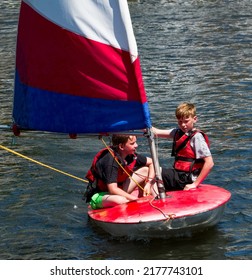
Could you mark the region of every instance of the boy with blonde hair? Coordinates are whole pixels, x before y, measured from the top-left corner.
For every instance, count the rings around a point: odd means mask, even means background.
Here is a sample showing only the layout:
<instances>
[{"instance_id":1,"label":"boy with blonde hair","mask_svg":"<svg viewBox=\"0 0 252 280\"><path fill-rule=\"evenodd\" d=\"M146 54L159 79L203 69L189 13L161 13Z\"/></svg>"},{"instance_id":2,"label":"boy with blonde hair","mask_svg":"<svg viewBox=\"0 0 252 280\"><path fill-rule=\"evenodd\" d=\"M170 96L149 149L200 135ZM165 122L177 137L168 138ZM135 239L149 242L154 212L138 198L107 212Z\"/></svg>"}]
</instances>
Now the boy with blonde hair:
<instances>
[{"instance_id":1,"label":"boy with blonde hair","mask_svg":"<svg viewBox=\"0 0 252 280\"><path fill-rule=\"evenodd\" d=\"M196 108L194 104L190 103L181 103L176 109L175 113L178 124L178 128L168 129L170 130L158 129L152 126L152 130L155 136L163 138L173 138L173 143L172 156L175 157L173 168L168 169L162 168L162 175L163 183L167 191L174 190L187 190L197 188L202 181L207 177L214 165L213 159L209 147L209 143L207 135L200 130L195 128L194 126L197 121Z\"/></svg>"}]
</instances>

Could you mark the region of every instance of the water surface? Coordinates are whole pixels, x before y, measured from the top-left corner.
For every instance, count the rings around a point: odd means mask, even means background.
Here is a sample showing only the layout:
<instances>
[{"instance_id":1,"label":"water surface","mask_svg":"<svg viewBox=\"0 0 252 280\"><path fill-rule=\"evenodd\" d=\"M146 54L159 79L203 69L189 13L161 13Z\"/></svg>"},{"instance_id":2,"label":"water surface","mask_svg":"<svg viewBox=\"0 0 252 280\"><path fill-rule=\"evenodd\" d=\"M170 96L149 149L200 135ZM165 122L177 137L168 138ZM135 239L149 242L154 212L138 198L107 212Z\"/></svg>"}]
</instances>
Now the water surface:
<instances>
[{"instance_id":1,"label":"water surface","mask_svg":"<svg viewBox=\"0 0 252 280\"><path fill-rule=\"evenodd\" d=\"M198 126L209 134L215 164L214 169L205 182L223 187L232 192L232 197L219 224L210 230L196 235L170 240L147 240L133 241L122 239L114 239L91 225L87 217L86 204L82 201L83 183L30 162L1 150L0 157L0 259L174 259L252 259L252 202L251 167L252 163L251 148L252 133L251 118L252 61L251 56L252 30L251 1L247 0L236 1L176 0L144 0L130 2L130 9L141 61L143 75L151 112L153 125L164 128L176 126L174 111L177 105L184 100L196 103L199 119ZM0 131L0 143L37 160L74 175L83 178L95 153L104 146L97 138L80 138L73 140L61 135L32 133L23 133L12 146L12 134L7 131ZM15 58L15 49L19 4L16 0L5 0L0 2L0 124L10 124L11 120ZM161 165L172 166L171 143L158 139L158 152ZM144 139L139 139L139 151L148 155L148 149Z\"/></svg>"}]
</instances>

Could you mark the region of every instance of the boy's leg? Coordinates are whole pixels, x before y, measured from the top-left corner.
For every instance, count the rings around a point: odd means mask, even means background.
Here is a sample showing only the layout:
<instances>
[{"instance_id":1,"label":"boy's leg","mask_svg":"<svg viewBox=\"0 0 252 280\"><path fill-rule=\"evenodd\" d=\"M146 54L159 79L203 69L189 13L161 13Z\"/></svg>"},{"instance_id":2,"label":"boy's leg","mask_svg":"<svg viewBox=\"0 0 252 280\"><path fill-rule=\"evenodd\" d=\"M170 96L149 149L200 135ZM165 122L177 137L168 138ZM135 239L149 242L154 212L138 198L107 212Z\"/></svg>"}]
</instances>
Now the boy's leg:
<instances>
[{"instance_id":1,"label":"boy's leg","mask_svg":"<svg viewBox=\"0 0 252 280\"><path fill-rule=\"evenodd\" d=\"M142 188L138 188L139 193L138 197L144 196L143 195L143 190L147 179L154 179L152 178L148 178L148 175L149 171L147 166L146 166L139 169L132 174L131 178L129 178L124 182L123 187L123 188L126 192L131 193L135 190L138 185L142 186L140 187ZM155 196L158 194L157 185L153 183L151 193L154 197Z\"/></svg>"},{"instance_id":2,"label":"boy's leg","mask_svg":"<svg viewBox=\"0 0 252 280\"><path fill-rule=\"evenodd\" d=\"M143 188L146 179L148 175L148 167L143 167L139 169L128 178L124 181L123 186L124 191L129 192L127 193L131 193L134 191L138 184L142 186Z\"/></svg>"},{"instance_id":3,"label":"boy's leg","mask_svg":"<svg viewBox=\"0 0 252 280\"><path fill-rule=\"evenodd\" d=\"M104 197L103 195L102 202L102 207L111 207L115 206L119 204L121 204L129 202L130 201L126 198L122 196L118 195L105 195Z\"/></svg>"},{"instance_id":4,"label":"boy's leg","mask_svg":"<svg viewBox=\"0 0 252 280\"><path fill-rule=\"evenodd\" d=\"M171 168L167 169L166 168L162 168L162 178L164 186L167 192L168 191L183 190L183 187L181 187L178 181L179 179L175 169Z\"/></svg>"},{"instance_id":5,"label":"boy's leg","mask_svg":"<svg viewBox=\"0 0 252 280\"><path fill-rule=\"evenodd\" d=\"M96 193L96 194L92 196L90 203L92 209L97 209L109 207L112 207L116 205L125 203L129 202L129 200L122 196L118 195L111 195L106 192L102 192L100 193Z\"/></svg>"}]
</instances>

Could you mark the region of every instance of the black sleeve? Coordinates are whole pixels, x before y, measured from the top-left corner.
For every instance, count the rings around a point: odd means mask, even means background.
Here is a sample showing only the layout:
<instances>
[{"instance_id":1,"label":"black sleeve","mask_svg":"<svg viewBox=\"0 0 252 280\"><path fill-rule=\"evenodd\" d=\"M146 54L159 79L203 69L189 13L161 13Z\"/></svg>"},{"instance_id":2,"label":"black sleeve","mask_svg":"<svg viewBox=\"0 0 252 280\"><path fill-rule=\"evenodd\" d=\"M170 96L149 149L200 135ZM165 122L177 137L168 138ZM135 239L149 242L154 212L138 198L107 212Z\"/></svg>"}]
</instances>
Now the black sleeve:
<instances>
[{"instance_id":1,"label":"black sleeve","mask_svg":"<svg viewBox=\"0 0 252 280\"><path fill-rule=\"evenodd\" d=\"M111 155L110 153L109 153L99 160L98 161L96 166L99 174L103 182L107 184L114 183L118 182L117 181L118 173L118 169L119 167L116 161Z\"/></svg>"},{"instance_id":2,"label":"black sleeve","mask_svg":"<svg viewBox=\"0 0 252 280\"><path fill-rule=\"evenodd\" d=\"M146 166L147 161L147 157L140 154L137 154L136 164L134 168L134 171L144 166Z\"/></svg>"}]
</instances>

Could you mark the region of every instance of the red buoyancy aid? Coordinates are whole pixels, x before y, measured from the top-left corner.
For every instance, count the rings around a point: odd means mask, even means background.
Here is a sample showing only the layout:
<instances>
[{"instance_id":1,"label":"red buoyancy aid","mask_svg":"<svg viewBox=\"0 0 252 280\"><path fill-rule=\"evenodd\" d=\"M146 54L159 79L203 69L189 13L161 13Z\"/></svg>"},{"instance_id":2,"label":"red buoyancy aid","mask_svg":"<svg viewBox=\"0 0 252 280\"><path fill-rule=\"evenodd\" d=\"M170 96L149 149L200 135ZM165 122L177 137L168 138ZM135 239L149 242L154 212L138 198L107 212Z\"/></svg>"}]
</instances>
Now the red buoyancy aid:
<instances>
[{"instance_id":1,"label":"red buoyancy aid","mask_svg":"<svg viewBox=\"0 0 252 280\"><path fill-rule=\"evenodd\" d=\"M193 136L197 133L201 133L204 137L207 144L209 147L209 140L206 134L200 130L196 130L192 131L188 135L184 133L179 129L175 132L174 138L172 156L175 156L174 168L179 171L190 172L191 172L198 169L202 169L204 163L204 159L196 159L195 152L192 148L190 144L190 141Z\"/></svg>"},{"instance_id":2,"label":"red buoyancy aid","mask_svg":"<svg viewBox=\"0 0 252 280\"><path fill-rule=\"evenodd\" d=\"M97 161L103 157L109 152L110 152L113 157L118 161L119 161L121 165L119 165L118 171L117 182L119 186L130 176L128 175L132 175L134 166L136 165L136 159L135 155L133 160L130 164L126 165L122 164L111 147L109 148L105 148L99 151L95 156L93 160L92 164L85 177L92 183L96 181L96 184L100 191L106 191L108 190L107 186L102 180L99 174L98 173L96 166Z\"/></svg>"}]
</instances>

